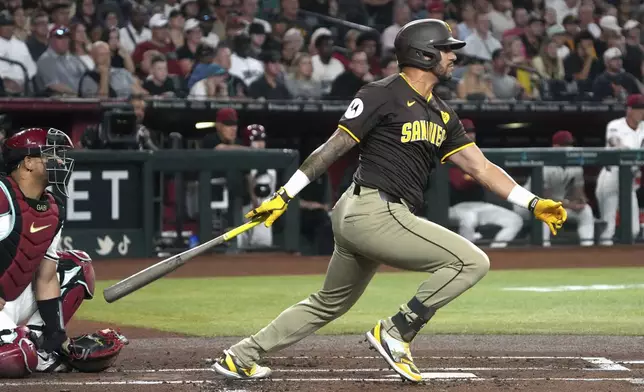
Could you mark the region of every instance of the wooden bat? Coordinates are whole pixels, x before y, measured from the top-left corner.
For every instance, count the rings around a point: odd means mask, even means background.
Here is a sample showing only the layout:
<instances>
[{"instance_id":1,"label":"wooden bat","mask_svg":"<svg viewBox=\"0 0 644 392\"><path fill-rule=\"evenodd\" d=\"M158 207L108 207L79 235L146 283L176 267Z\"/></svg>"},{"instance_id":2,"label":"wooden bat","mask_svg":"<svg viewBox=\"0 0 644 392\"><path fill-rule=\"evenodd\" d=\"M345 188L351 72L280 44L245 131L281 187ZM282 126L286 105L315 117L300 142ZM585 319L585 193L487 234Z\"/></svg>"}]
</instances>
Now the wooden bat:
<instances>
[{"instance_id":1,"label":"wooden bat","mask_svg":"<svg viewBox=\"0 0 644 392\"><path fill-rule=\"evenodd\" d=\"M135 274L124 279L105 289L103 293L105 299L109 304L131 293L140 289L177 269L190 259L203 253L207 250L223 243L241 234L265 221L268 215L262 215L211 240L193 248L163 260Z\"/></svg>"}]
</instances>

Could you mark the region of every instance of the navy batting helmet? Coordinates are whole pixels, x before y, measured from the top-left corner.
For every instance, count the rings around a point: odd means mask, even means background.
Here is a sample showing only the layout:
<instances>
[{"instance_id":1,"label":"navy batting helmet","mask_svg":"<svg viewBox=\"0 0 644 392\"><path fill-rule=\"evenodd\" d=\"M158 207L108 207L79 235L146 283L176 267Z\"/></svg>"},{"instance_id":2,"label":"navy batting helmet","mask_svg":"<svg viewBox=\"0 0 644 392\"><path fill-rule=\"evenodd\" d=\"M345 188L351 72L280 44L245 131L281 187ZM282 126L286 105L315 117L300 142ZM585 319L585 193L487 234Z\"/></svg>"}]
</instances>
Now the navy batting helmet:
<instances>
[{"instance_id":1,"label":"navy batting helmet","mask_svg":"<svg viewBox=\"0 0 644 392\"><path fill-rule=\"evenodd\" d=\"M437 19L422 19L410 22L403 26L396 36L394 44L397 60L400 67L408 66L428 71L437 65L441 59L440 51L445 49L454 50L459 49L465 46L465 42L452 38L451 29L447 23Z\"/></svg>"}]
</instances>

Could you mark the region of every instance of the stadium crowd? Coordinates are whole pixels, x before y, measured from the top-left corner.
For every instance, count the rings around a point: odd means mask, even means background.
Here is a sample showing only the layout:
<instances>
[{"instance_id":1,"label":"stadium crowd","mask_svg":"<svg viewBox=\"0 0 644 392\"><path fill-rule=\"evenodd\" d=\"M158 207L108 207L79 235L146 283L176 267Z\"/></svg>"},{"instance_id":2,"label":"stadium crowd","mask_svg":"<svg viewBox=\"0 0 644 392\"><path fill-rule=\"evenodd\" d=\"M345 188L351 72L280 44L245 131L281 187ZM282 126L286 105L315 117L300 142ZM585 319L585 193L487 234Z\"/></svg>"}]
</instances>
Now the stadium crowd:
<instances>
[{"instance_id":1,"label":"stadium crowd","mask_svg":"<svg viewBox=\"0 0 644 392\"><path fill-rule=\"evenodd\" d=\"M644 66L643 31L644 7L639 0L288 0L103 0L81 0L71 3L60 0L4 0L0 20L0 93L4 96L53 96L123 98L136 93L156 97L287 99L349 99L364 84L399 71L392 50L395 34L408 21L421 18L445 19L455 37L466 41L453 80L438 87L436 93L447 99L484 100L530 99L555 100L624 100L627 95L642 91Z\"/></svg>"}]
</instances>

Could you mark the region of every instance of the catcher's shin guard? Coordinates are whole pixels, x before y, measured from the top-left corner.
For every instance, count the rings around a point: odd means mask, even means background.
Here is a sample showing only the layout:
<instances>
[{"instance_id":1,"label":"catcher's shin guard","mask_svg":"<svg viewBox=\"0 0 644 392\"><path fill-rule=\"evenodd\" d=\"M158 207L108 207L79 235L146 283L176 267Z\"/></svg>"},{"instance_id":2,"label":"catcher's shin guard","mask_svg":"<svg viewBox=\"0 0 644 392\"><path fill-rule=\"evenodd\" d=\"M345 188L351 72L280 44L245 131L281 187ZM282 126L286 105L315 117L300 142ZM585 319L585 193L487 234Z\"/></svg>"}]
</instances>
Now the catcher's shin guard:
<instances>
[{"instance_id":1,"label":"catcher's shin guard","mask_svg":"<svg viewBox=\"0 0 644 392\"><path fill-rule=\"evenodd\" d=\"M0 331L0 378L22 378L27 376L35 370L38 364L38 358L35 345L29 338L29 330L23 326L10 330L4 330Z\"/></svg>"}]
</instances>

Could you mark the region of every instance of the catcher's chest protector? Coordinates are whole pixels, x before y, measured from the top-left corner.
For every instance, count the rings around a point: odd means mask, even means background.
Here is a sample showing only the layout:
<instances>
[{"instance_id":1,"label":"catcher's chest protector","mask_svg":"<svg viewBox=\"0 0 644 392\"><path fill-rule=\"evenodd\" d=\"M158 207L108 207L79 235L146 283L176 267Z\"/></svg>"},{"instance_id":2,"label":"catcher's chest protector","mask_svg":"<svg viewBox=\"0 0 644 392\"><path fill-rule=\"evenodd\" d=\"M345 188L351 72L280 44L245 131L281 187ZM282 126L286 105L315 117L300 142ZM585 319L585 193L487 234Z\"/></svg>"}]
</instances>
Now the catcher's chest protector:
<instances>
[{"instance_id":1,"label":"catcher's chest protector","mask_svg":"<svg viewBox=\"0 0 644 392\"><path fill-rule=\"evenodd\" d=\"M46 202L39 202L35 208L31 205L35 203L27 201L16 183L9 177L5 177L0 182L0 188L5 193L10 205L10 212L13 222L13 227L7 237L0 241L0 266L8 266L0 276L0 285L3 289L5 301L13 301L21 294L32 281L34 274L45 255L55 235L62 224L62 220L59 216L59 208L54 198L49 193L45 193Z\"/></svg>"}]
</instances>

